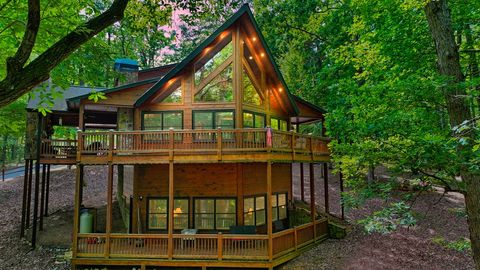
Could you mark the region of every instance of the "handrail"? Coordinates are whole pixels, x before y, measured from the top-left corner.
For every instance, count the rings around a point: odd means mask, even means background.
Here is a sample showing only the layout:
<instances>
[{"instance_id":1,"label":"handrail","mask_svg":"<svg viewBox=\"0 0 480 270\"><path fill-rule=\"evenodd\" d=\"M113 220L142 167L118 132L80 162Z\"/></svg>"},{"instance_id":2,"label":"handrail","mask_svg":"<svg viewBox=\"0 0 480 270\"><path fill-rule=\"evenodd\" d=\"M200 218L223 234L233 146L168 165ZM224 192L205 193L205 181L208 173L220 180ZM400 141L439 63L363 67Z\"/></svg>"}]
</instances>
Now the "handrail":
<instances>
[{"instance_id":1,"label":"handrail","mask_svg":"<svg viewBox=\"0 0 480 270\"><path fill-rule=\"evenodd\" d=\"M329 138L261 128L229 129L222 129L170 130L150 131L120 131L82 132L78 133L79 154L105 156L112 158L119 155L132 154L136 155L149 154L170 155L171 159L175 154L189 154L193 152L199 152L218 156L218 160L222 160L224 154L239 152L268 152L291 153L294 160L297 154L302 154L313 157L317 155L329 155L328 143L331 142Z\"/></svg>"}]
</instances>

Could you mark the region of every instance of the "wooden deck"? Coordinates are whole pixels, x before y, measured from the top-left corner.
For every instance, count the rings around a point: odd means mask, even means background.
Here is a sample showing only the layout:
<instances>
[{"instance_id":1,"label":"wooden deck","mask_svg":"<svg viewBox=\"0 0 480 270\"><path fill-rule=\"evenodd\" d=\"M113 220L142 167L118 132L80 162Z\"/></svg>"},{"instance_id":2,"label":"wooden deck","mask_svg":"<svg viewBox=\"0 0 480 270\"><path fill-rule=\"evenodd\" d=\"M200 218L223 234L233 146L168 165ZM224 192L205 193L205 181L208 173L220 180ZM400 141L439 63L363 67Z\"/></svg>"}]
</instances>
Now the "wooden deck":
<instances>
[{"instance_id":1,"label":"wooden deck","mask_svg":"<svg viewBox=\"0 0 480 270\"><path fill-rule=\"evenodd\" d=\"M297 227L288 229L269 235L202 234L190 235L174 234L171 242L173 246L170 250L168 234L78 234L72 262L76 265L134 265L143 266L147 265L166 266L192 266L193 261L197 266L254 267L260 267L271 268L299 255L301 250L328 237L328 222L325 218Z\"/></svg>"},{"instance_id":2,"label":"wooden deck","mask_svg":"<svg viewBox=\"0 0 480 270\"><path fill-rule=\"evenodd\" d=\"M72 163L79 162L83 164L106 164L110 161L114 164L142 164L167 163L171 161L178 163L256 162L274 161L285 162L314 162L329 161L330 153L327 145L330 139L294 133L262 129L241 129L219 130L195 130L143 131L121 132L117 131L95 132L78 132L78 141L44 140L41 154L42 160L46 163Z\"/></svg>"}]
</instances>

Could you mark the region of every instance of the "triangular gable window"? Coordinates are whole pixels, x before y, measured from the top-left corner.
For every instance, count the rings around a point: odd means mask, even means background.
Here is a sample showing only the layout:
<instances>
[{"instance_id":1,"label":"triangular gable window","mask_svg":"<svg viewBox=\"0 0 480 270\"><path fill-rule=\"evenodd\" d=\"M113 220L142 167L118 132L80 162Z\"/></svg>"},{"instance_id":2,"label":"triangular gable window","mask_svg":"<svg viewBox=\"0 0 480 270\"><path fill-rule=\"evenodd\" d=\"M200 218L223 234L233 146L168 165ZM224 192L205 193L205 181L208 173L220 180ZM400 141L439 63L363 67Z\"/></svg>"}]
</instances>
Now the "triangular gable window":
<instances>
[{"instance_id":1,"label":"triangular gable window","mask_svg":"<svg viewBox=\"0 0 480 270\"><path fill-rule=\"evenodd\" d=\"M182 94L181 80L177 80L171 87L171 88L175 88L171 94L161 101L161 103L180 103L182 102L182 98L183 92Z\"/></svg>"},{"instance_id":2,"label":"triangular gable window","mask_svg":"<svg viewBox=\"0 0 480 270\"><path fill-rule=\"evenodd\" d=\"M233 101L233 76L232 72L233 54L232 36L229 34L223 37L218 43L211 47L208 47L204 52L205 55L194 64L195 70L194 77L195 89L194 102L229 102Z\"/></svg>"},{"instance_id":3,"label":"triangular gable window","mask_svg":"<svg viewBox=\"0 0 480 270\"><path fill-rule=\"evenodd\" d=\"M233 102L233 77L232 79L233 68L232 64L230 64L213 79L207 84L199 91L195 94L194 101L197 102Z\"/></svg>"},{"instance_id":4,"label":"triangular gable window","mask_svg":"<svg viewBox=\"0 0 480 270\"><path fill-rule=\"evenodd\" d=\"M248 104L255 105L259 106L262 105L263 101L261 97L258 92L258 90L256 86L252 81L248 72L244 66L243 73L243 83L244 89L243 102Z\"/></svg>"}]
</instances>

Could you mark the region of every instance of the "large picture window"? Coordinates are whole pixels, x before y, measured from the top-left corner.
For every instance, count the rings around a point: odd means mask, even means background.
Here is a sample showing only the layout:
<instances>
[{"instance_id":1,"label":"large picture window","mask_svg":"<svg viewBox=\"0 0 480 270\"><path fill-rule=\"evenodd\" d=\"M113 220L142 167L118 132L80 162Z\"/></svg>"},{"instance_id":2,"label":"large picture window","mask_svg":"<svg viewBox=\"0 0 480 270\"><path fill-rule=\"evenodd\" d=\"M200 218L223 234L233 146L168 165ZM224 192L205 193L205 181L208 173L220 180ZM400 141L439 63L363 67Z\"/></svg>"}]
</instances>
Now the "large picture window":
<instances>
[{"instance_id":1,"label":"large picture window","mask_svg":"<svg viewBox=\"0 0 480 270\"><path fill-rule=\"evenodd\" d=\"M244 225L253 225L258 226L262 225L266 223L265 220L266 217L265 212L265 197L266 196L262 195L260 196L248 197L244 198Z\"/></svg>"},{"instance_id":2,"label":"large picture window","mask_svg":"<svg viewBox=\"0 0 480 270\"><path fill-rule=\"evenodd\" d=\"M276 194L272 194L272 220L274 221L279 220L283 220L287 218L287 194L285 193L280 193Z\"/></svg>"},{"instance_id":3,"label":"large picture window","mask_svg":"<svg viewBox=\"0 0 480 270\"><path fill-rule=\"evenodd\" d=\"M263 101L259 93L259 91L256 85L252 79L251 78L249 73L245 67L243 69L243 85L244 89L243 98L243 102L252 105L262 106Z\"/></svg>"},{"instance_id":4,"label":"large picture window","mask_svg":"<svg viewBox=\"0 0 480 270\"><path fill-rule=\"evenodd\" d=\"M150 230L166 230L168 222L168 198L149 198L147 207L148 215L147 228ZM175 198L174 201L174 229L184 229L188 228L189 206L189 200L186 198Z\"/></svg>"},{"instance_id":5,"label":"large picture window","mask_svg":"<svg viewBox=\"0 0 480 270\"><path fill-rule=\"evenodd\" d=\"M171 128L181 130L179 129L183 129L183 112L179 111L168 111L163 112L143 112L143 130L168 130Z\"/></svg>"},{"instance_id":6,"label":"large picture window","mask_svg":"<svg viewBox=\"0 0 480 270\"><path fill-rule=\"evenodd\" d=\"M265 126L265 116L264 114L247 111L244 111L243 114L243 127L246 128L264 128Z\"/></svg>"},{"instance_id":7,"label":"large picture window","mask_svg":"<svg viewBox=\"0 0 480 270\"><path fill-rule=\"evenodd\" d=\"M234 111L193 111L193 129L214 129L221 128L225 130L234 128ZM216 132L209 132L211 133L196 134L195 140L210 141L215 140ZM233 139L233 134L229 133L223 135L223 139Z\"/></svg>"},{"instance_id":8,"label":"large picture window","mask_svg":"<svg viewBox=\"0 0 480 270\"><path fill-rule=\"evenodd\" d=\"M194 200L195 207L194 205L195 212L194 219L195 227L196 229L211 230L228 230L232 226L236 226L236 199L232 198L199 198Z\"/></svg>"}]
</instances>

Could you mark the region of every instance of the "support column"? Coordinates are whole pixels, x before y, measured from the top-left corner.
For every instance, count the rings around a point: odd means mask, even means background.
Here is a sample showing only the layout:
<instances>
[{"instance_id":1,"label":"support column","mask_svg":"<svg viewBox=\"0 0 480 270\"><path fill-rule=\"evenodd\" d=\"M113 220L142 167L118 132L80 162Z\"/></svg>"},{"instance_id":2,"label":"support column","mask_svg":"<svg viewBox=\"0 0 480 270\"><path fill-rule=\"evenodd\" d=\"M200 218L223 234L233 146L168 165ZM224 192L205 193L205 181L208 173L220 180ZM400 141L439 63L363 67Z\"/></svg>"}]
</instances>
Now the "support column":
<instances>
[{"instance_id":1,"label":"support column","mask_svg":"<svg viewBox=\"0 0 480 270\"><path fill-rule=\"evenodd\" d=\"M173 220L174 204L174 169L173 162L174 161L170 160L169 165L169 183L168 188L169 186L168 192L169 190L168 205L168 257L170 259L174 258L173 257L173 228L174 224Z\"/></svg>"},{"instance_id":2,"label":"support column","mask_svg":"<svg viewBox=\"0 0 480 270\"><path fill-rule=\"evenodd\" d=\"M344 219L345 219L344 204L343 205L342 195L344 191L343 175L341 171L339 173L340 190L340 197L341 213L341 218Z\"/></svg>"},{"instance_id":3,"label":"support column","mask_svg":"<svg viewBox=\"0 0 480 270\"><path fill-rule=\"evenodd\" d=\"M305 198L304 183L304 164L302 163L300 163L300 184L301 200L303 202L305 202Z\"/></svg>"},{"instance_id":4,"label":"support column","mask_svg":"<svg viewBox=\"0 0 480 270\"><path fill-rule=\"evenodd\" d=\"M315 182L314 167L314 163L311 163L309 164L310 168L310 206L311 216L311 220L314 225L313 227L314 237L313 237L315 240L316 236L316 229L315 220L316 216L315 201Z\"/></svg>"},{"instance_id":5,"label":"support column","mask_svg":"<svg viewBox=\"0 0 480 270\"><path fill-rule=\"evenodd\" d=\"M329 210L329 197L328 180L328 163L324 162L326 163L323 163L324 184L325 204L325 211L328 215L330 213Z\"/></svg>"},{"instance_id":6,"label":"support column","mask_svg":"<svg viewBox=\"0 0 480 270\"><path fill-rule=\"evenodd\" d=\"M272 225L273 227L272 212L272 165L271 161L268 161L267 164L267 195L266 193L267 199L267 223L268 245L268 251L269 261L273 261L273 237L272 239L273 230Z\"/></svg>"},{"instance_id":7,"label":"support column","mask_svg":"<svg viewBox=\"0 0 480 270\"><path fill-rule=\"evenodd\" d=\"M42 177L40 203L40 209L39 216L40 220L39 225L39 231L43 231L43 218L45 203L45 196L46 178L46 164L43 164L42 169Z\"/></svg>"},{"instance_id":8,"label":"support column","mask_svg":"<svg viewBox=\"0 0 480 270\"><path fill-rule=\"evenodd\" d=\"M28 180L29 164L29 160L25 160L25 164L24 179L23 187L22 206L22 214L21 221L20 238L23 238L24 236L26 225L25 227L26 216L27 198Z\"/></svg>"},{"instance_id":9,"label":"support column","mask_svg":"<svg viewBox=\"0 0 480 270\"><path fill-rule=\"evenodd\" d=\"M45 207L44 216L47 217L48 217L48 209L49 199L50 181L50 168L51 164L47 165L47 173L46 180L47 178L46 186L45 203Z\"/></svg>"},{"instance_id":10,"label":"support column","mask_svg":"<svg viewBox=\"0 0 480 270\"><path fill-rule=\"evenodd\" d=\"M33 170L33 161L31 158L29 161L29 165L28 184L27 196L26 219L26 224L25 228L28 229L30 226L30 220L31 202L31 192L32 188Z\"/></svg>"},{"instance_id":11,"label":"support column","mask_svg":"<svg viewBox=\"0 0 480 270\"><path fill-rule=\"evenodd\" d=\"M79 229L79 223L80 207L81 201L80 196L80 192L81 184L83 176L83 165L81 165L77 163L76 167L76 182L75 187L74 208L74 214L73 235L72 256L72 258L76 258L78 237L77 239L77 237Z\"/></svg>"},{"instance_id":12,"label":"support column","mask_svg":"<svg viewBox=\"0 0 480 270\"><path fill-rule=\"evenodd\" d=\"M38 113L38 121L36 139L36 154L35 177L35 192L34 199L33 220L31 240L32 247L35 248L36 244L37 227L38 207L39 193L40 161L40 147L41 141L42 121L42 117L40 113Z\"/></svg>"},{"instance_id":13,"label":"support column","mask_svg":"<svg viewBox=\"0 0 480 270\"><path fill-rule=\"evenodd\" d=\"M104 254L105 258L108 258L110 253L110 248L111 240L110 238L112 226L112 215L113 193L113 164L109 161L108 168L108 178L107 176L108 181L107 186L108 184L107 191L107 207L106 228L106 237L105 252Z\"/></svg>"}]
</instances>

